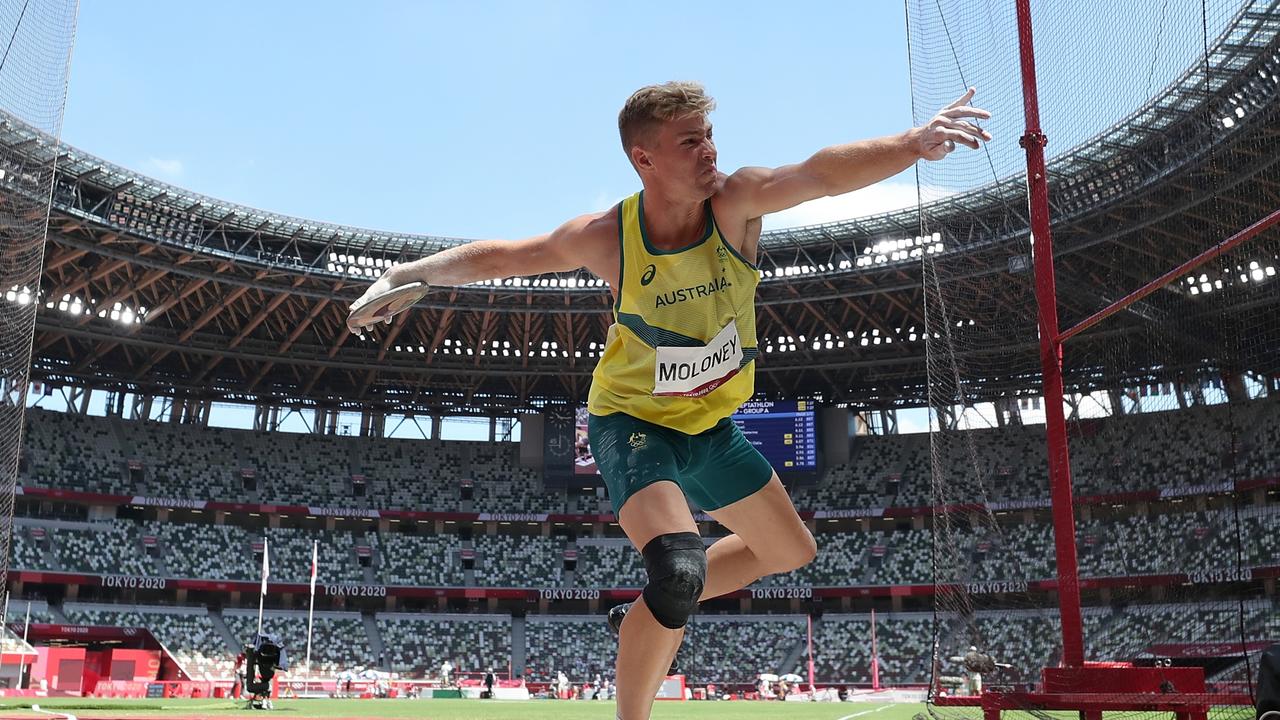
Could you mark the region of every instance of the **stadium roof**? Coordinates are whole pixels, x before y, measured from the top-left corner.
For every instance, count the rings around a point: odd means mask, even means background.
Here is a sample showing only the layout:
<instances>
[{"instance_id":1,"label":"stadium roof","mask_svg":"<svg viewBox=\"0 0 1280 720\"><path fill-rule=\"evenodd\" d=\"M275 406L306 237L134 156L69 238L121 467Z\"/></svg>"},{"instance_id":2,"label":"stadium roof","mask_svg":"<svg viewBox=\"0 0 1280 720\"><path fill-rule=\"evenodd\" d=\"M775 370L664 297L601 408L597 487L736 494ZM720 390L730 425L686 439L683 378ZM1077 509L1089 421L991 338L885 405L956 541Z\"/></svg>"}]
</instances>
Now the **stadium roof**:
<instances>
[{"instance_id":1,"label":"stadium roof","mask_svg":"<svg viewBox=\"0 0 1280 720\"><path fill-rule=\"evenodd\" d=\"M9 117L0 122L0 188L24 193L23 164L59 161L34 354L33 378L149 393L293 403L457 410L526 408L550 401L582 402L611 318L608 289L584 272L437 289L368 345L342 330L346 307L384 267L463 242L453 238L396 235L293 218L219 201L153 180L43 137ZM1273 4L1243 14L1210 54L1208 82L1201 67L1191 69L1122 122L1055 159L1050 167L1061 310L1065 327L1146 280L1113 265L1126 253L1171 267L1205 246L1204 237L1224 237L1280 206L1280 153L1256 151L1277 144L1280 82L1280 15ZM758 323L761 348L757 386L765 394L885 407L924 405L926 389L920 255L960 254L998 282L986 284L998 304L1002 287L1025 285L1015 249L1027 236L1024 178L1012 177L928 205L926 216L945 219L946 235L923 227L916 209L769 233L762 239ZM1239 312L1277 304L1277 282L1264 292L1240 296ZM1106 383L1126 374L1127 368L1091 368L1076 384ZM995 395L1021 389L1024 378L994 378L983 391ZM1190 350L1186 356L1160 359L1171 368L1204 365L1205 358ZM1250 193L1223 203L1224 191L1249 182ZM1035 353L1033 341L992 351ZM11 288L10 301L31 297L29 288ZM1082 342L1106 342L1107 333L1095 333ZM1225 121L1204 124L1205 113ZM1213 212L1194 211L1212 201Z\"/></svg>"}]
</instances>

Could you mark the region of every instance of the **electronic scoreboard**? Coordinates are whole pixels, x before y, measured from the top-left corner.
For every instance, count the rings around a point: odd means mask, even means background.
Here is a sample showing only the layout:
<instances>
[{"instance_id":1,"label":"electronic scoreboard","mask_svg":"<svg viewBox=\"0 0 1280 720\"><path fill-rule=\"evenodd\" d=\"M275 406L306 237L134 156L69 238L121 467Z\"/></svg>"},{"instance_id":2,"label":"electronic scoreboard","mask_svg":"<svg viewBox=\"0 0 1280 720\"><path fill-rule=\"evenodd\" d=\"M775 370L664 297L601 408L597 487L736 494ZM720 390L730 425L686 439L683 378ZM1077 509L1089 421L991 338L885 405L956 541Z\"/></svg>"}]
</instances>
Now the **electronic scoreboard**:
<instances>
[{"instance_id":1,"label":"electronic scoreboard","mask_svg":"<svg viewBox=\"0 0 1280 720\"><path fill-rule=\"evenodd\" d=\"M747 439L771 464L778 472L799 471L812 471L817 469L817 432L814 402L804 400L774 401L763 400L745 402L732 417Z\"/></svg>"}]
</instances>

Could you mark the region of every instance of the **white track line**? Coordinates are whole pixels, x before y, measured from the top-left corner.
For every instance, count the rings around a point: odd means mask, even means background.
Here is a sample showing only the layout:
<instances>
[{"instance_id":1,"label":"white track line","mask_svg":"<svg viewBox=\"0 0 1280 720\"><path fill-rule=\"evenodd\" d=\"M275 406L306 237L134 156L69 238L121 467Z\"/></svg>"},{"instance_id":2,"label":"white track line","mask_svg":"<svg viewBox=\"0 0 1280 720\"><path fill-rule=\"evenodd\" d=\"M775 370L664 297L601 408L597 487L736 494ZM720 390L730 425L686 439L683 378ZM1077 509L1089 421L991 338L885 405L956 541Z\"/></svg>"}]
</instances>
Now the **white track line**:
<instances>
[{"instance_id":1,"label":"white track line","mask_svg":"<svg viewBox=\"0 0 1280 720\"><path fill-rule=\"evenodd\" d=\"M68 720L79 720L74 714L50 711L40 709L39 705L33 704L30 709L34 712L66 718Z\"/></svg>"},{"instance_id":2,"label":"white track line","mask_svg":"<svg viewBox=\"0 0 1280 720\"><path fill-rule=\"evenodd\" d=\"M838 720L850 720L870 714L878 712L893 706L891 705L884 705L872 710L867 710L848 715L837 719Z\"/></svg>"}]
</instances>

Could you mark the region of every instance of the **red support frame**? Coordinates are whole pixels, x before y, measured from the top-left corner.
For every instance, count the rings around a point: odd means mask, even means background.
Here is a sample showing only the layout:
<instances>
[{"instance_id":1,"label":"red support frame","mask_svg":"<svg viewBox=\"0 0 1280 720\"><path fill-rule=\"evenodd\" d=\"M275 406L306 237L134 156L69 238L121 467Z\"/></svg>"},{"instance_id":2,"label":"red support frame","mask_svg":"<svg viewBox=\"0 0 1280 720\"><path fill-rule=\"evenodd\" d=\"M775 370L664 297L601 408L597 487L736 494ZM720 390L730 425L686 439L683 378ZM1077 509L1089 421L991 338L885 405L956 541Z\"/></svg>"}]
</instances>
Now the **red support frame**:
<instances>
[{"instance_id":1,"label":"red support frame","mask_svg":"<svg viewBox=\"0 0 1280 720\"><path fill-rule=\"evenodd\" d=\"M1041 133L1029 0L1016 0L1026 131L1020 142L1027 155L1027 178L1030 209L1043 387L1045 408L1049 474L1058 579L1058 592L1063 638L1063 664L1069 668L1083 665L1083 641L1071 476L1063 406L1062 345L1059 338L1052 237L1049 218L1047 177L1044 158L1045 136Z\"/></svg>"},{"instance_id":2,"label":"red support frame","mask_svg":"<svg viewBox=\"0 0 1280 720\"><path fill-rule=\"evenodd\" d=\"M1244 243L1280 222L1280 208L1255 223L1201 253L1092 315L1059 335L1060 344L1088 329L1173 281L1193 271L1206 263Z\"/></svg>"}]
</instances>

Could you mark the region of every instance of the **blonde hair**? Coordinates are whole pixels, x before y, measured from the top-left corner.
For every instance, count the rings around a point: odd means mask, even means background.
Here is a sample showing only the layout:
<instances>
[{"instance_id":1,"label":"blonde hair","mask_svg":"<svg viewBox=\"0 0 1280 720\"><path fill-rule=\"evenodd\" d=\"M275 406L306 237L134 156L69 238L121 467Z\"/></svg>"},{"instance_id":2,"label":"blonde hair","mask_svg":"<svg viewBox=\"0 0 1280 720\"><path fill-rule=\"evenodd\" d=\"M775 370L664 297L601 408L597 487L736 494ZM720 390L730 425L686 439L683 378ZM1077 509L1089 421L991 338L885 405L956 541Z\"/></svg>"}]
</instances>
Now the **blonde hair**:
<instances>
[{"instance_id":1,"label":"blonde hair","mask_svg":"<svg viewBox=\"0 0 1280 720\"><path fill-rule=\"evenodd\" d=\"M672 81L657 85L649 85L634 92L627 101L619 114L618 123L623 149L630 155L631 147L648 139L648 134L659 122L681 119L694 115L705 115L715 109L715 100L705 93L705 89L699 82Z\"/></svg>"}]
</instances>

